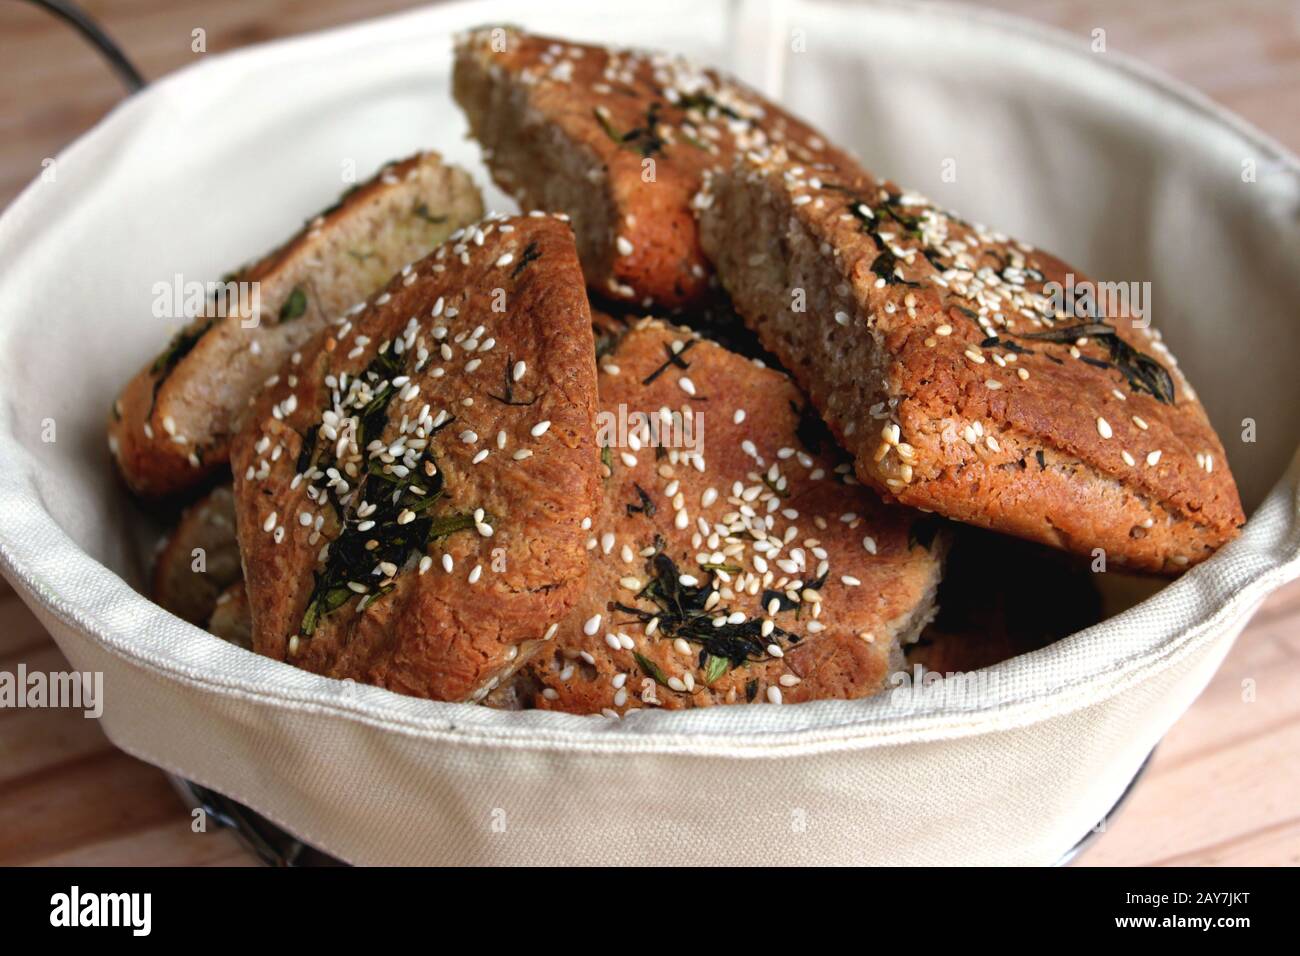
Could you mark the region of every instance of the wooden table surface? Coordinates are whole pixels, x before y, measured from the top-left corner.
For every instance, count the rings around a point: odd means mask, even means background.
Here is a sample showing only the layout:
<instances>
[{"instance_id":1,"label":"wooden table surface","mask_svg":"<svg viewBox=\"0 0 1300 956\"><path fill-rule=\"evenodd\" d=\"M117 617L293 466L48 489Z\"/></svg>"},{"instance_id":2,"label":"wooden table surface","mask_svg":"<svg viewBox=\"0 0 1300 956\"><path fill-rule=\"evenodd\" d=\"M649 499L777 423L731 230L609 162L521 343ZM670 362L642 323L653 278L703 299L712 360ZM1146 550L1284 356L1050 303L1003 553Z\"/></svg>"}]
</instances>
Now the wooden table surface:
<instances>
[{"instance_id":1,"label":"wooden table surface","mask_svg":"<svg viewBox=\"0 0 1300 956\"><path fill-rule=\"evenodd\" d=\"M1081 864L1300 864L1300 615L1299 582L1269 599L1243 634L1214 680L1162 743L1148 772L1117 819L1080 860ZM192 833L188 813L161 772L113 749L96 723L67 710L0 710L0 864L247 864L253 861L227 832ZM1300 3L1283 0L1144 0L994 0L987 4L1085 35L1103 27L1110 48L1132 54L1188 83L1247 118L1291 149L1300 152ZM103 116L121 95L105 65L66 27L23 3L0 2L0 207L7 203L61 148ZM83 5L116 37L148 79L192 62L191 30L205 28L209 53L411 7L405 0L93 0ZM0 581L0 671L64 669L57 647L10 589ZM1258 682L1257 701L1244 704L1240 687L1247 677Z\"/></svg>"}]
</instances>

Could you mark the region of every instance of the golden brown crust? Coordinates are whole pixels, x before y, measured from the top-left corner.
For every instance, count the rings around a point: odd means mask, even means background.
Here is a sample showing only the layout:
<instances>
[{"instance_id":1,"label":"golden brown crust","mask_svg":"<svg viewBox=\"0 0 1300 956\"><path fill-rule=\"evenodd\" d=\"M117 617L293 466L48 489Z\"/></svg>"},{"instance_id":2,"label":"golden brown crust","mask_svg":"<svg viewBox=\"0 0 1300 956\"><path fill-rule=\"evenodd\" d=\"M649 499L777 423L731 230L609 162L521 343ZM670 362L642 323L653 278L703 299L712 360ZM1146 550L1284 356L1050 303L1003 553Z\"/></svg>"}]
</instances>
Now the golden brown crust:
<instances>
[{"instance_id":1,"label":"golden brown crust","mask_svg":"<svg viewBox=\"0 0 1300 956\"><path fill-rule=\"evenodd\" d=\"M598 465L594 437L595 374L589 310L570 229L551 217L519 217L473 226L396 278L367 307L319 335L263 394L233 447L238 523L258 652L313 671L434 699L461 700L483 695L521 663L578 596L588 562L581 523L596 507Z\"/></svg>"},{"instance_id":2,"label":"golden brown crust","mask_svg":"<svg viewBox=\"0 0 1300 956\"><path fill-rule=\"evenodd\" d=\"M744 86L711 70L700 70L678 57L577 44L497 26L478 29L460 38L456 50L454 91L498 183L528 208L562 210L573 217L588 283L599 293L641 303L675 307L698 301L708 290L710 269L701 251L691 205L705 170L730 163L737 150L777 140L810 160L839 155L814 130Z\"/></svg>"},{"instance_id":3,"label":"golden brown crust","mask_svg":"<svg viewBox=\"0 0 1300 956\"><path fill-rule=\"evenodd\" d=\"M386 167L373 178L349 191L338 203L310 221L285 244L222 281L240 284L242 298L210 317L198 317L128 383L114 405L109 424L109 446L128 486L139 495L159 498L193 489L228 460L229 442L252 395L290 353L341 312L379 288L404 264L421 256L456 229L482 216L482 202L466 172L443 164L437 153L422 153ZM257 314L250 314L253 283L259 291Z\"/></svg>"},{"instance_id":4,"label":"golden brown crust","mask_svg":"<svg viewBox=\"0 0 1300 956\"><path fill-rule=\"evenodd\" d=\"M212 613L219 595L242 575L235 529L235 511L231 486L227 484L216 488L185 510L157 556L153 570L151 593L155 602L183 619L200 626L205 625Z\"/></svg>"},{"instance_id":5,"label":"golden brown crust","mask_svg":"<svg viewBox=\"0 0 1300 956\"><path fill-rule=\"evenodd\" d=\"M702 199L702 240L742 315L764 343L803 383L830 426L854 454L859 476L901 503L1082 553L1101 547L1114 562L1174 574L1235 536L1245 517L1219 439L1159 337L1113 310L1098 320L1053 311L1046 283L1083 285L1087 277L1031 247L967 224L851 164L812 168L776 151L749 154L728 171L716 174Z\"/></svg>"},{"instance_id":6,"label":"golden brown crust","mask_svg":"<svg viewBox=\"0 0 1300 956\"><path fill-rule=\"evenodd\" d=\"M579 713L621 713L647 705L671 709L740 702L780 702L859 697L876 692L900 661L899 642L913 637L932 611L943 543L920 528L931 520L910 510L884 506L874 494L837 473L838 451L802 412L804 400L788 378L681 330L643 319L627 332L599 370L598 440L607 444L603 503L590 529L591 569L584 594L560 625L554 641L491 704L512 708L524 704ZM657 417L659 452L648 422ZM767 605L775 596L781 610L769 615ZM662 416L664 408L678 416L670 426ZM717 604L704 604L714 582Z\"/></svg>"}]
</instances>

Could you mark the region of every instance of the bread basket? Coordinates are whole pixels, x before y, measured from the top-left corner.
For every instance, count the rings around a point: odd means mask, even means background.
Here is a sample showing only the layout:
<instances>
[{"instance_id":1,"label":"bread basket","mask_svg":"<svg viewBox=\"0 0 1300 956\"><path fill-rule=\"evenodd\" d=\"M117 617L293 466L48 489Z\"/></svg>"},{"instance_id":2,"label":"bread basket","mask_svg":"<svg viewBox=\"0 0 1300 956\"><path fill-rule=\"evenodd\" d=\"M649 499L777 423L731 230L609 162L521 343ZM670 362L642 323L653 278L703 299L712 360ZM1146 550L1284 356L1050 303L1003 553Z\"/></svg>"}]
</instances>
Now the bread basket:
<instances>
[{"instance_id":1,"label":"bread basket","mask_svg":"<svg viewBox=\"0 0 1300 956\"><path fill-rule=\"evenodd\" d=\"M1093 44L965 8L895 3L717 4L666 0L642 5L512 3L453 4L221 56L207 56L129 100L58 157L0 219L0 566L78 670L104 673L103 727L117 747L246 804L310 844L355 863L1039 864L1055 861L1106 814L1157 741L1205 685L1254 609L1273 590L1299 573L1300 352L1300 163L1278 145L1193 93ZM114 392L175 325L152 315L155 282L219 276L337 195L346 163L363 173L389 158L430 146L487 179L449 92L451 33L491 19L584 39L673 49L739 73L859 152L867 164L966 214L1058 252L1102 278L1152 282L1154 319L1195 384L1225 442L1250 518L1242 538L1145 601L1053 646L982 672L981 678L847 702L637 713L621 721L428 702L312 675L232 647L166 613L140 595L152 527L112 476L103 423ZM489 205L512 207L491 189Z\"/></svg>"}]
</instances>

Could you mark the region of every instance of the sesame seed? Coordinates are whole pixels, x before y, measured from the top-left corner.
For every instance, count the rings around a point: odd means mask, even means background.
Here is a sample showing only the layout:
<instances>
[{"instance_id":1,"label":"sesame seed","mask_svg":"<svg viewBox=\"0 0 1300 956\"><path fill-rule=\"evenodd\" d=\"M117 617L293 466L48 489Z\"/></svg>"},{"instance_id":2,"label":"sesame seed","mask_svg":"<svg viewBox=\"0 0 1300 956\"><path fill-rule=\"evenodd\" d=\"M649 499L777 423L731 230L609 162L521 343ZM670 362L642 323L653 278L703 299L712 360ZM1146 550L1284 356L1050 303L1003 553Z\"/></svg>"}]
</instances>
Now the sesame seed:
<instances>
[{"instance_id":1,"label":"sesame seed","mask_svg":"<svg viewBox=\"0 0 1300 956\"><path fill-rule=\"evenodd\" d=\"M428 555L424 555L420 560L418 567L418 573L422 575L424 574L432 567L433 561L432 557Z\"/></svg>"},{"instance_id":2,"label":"sesame seed","mask_svg":"<svg viewBox=\"0 0 1300 956\"><path fill-rule=\"evenodd\" d=\"M842 575L840 580L845 586L854 587L860 586L861 582L857 577L849 575Z\"/></svg>"},{"instance_id":3,"label":"sesame seed","mask_svg":"<svg viewBox=\"0 0 1300 956\"><path fill-rule=\"evenodd\" d=\"M482 572L482 566L481 565L475 565L468 576L468 582L470 585L477 583L481 576Z\"/></svg>"},{"instance_id":4,"label":"sesame seed","mask_svg":"<svg viewBox=\"0 0 1300 956\"><path fill-rule=\"evenodd\" d=\"M518 461L525 460L533 455L532 451L528 449L520 449L513 453L512 459Z\"/></svg>"},{"instance_id":5,"label":"sesame seed","mask_svg":"<svg viewBox=\"0 0 1300 956\"><path fill-rule=\"evenodd\" d=\"M602 614L596 614L590 618L584 623L583 630L587 636L594 636L599 629L602 621Z\"/></svg>"},{"instance_id":6,"label":"sesame seed","mask_svg":"<svg viewBox=\"0 0 1300 956\"><path fill-rule=\"evenodd\" d=\"M523 361L517 361L513 367L512 372L512 379L517 382L521 380L525 373L526 369L526 363Z\"/></svg>"},{"instance_id":7,"label":"sesame seed","mask_svg":"<svg viewBox=\"0 0 1300 956\"><path fill-rule=\"evenodd\" d=\"M543 435L547 432L551 424L550 420L543 420L532 427L530 431L531 436L535 438L541 437Z\"/></svg>"},{"instance_id":8,"label":"sesame seed","mask_svg":"<svg viewBox=\"0 0 1300 956\"><path fill-rule=\"evenodd\" d=\"M443 568L446 573L451 573L454 569L454 562L452 556L448 553L444 553L441 558L441 563Z\"/></svg>"},{"instance_id":9,"label":"sesame seed","mask_svg":"<svg viewBox=\"0 0 1300 956\"><path fill-rule=\"evenodd\" d=\"M1098 417L1096 423L1097 431L1103 439L1110 439L1113 434L1112 428L1104 417Z\"/></svg>"},{"instance_id":10,"label":"sesame seed","mask_svg":"<svg viewBox=\"0 0 1300 956\"><path fill-rule=\"evenodd\" d=\"M849 315L845 312L841 311L836 311L834 316L837 323L842 326L848 326L851 320Z\"/></svg>"},{"instance_id":11,"label":"sesame seed","mask_svg":"<svg viewBox=\"0 0 1300 956\"><path fill-rule=\"evenodd\" d=\"M616 240L616 247L620 255L625 256L630 256L634 251L634 246L625 236L618 236Z\"/></svg>"},{"instance_id":12,"label":"sesame seed","mask_svg":"<svg viewBox=\"0 0 1300 956\"><path fill-rule=\"evenodd\" d=\"M1121 457L1125 464L1131 467L1135 465L1135 460L1131 454L1126 450L1121 450Z\"/></svg>"},{"instance_id":13,"label":"sesame seed","mask_svg":"<svg viewBox=\"0 0 1300 956\"><path fill-rule=\"evenodd\" d=\"M766 697L769 703L774 704L781 704L783 700L781 691L778 686L772 685L767 688Z\"/></svg>"},{"instance_id":14,"label":"sesame seed","mask_svg":"<svg viewBox=\"0 0 1300 956\"><path fill-rule=\"evenodd\" d=\"M1135 415L1131 417L1133 422L1140 430L1147 430L1149 427L1147 423L1140 417Z\"/></svg>"},{"instance_id":15,"label":"sesame seed","mask_svg":"<svg viewBox=\"0 0 1300 956\"><path fill-rule=\"evenodd\" d=\"M1159 462L1162 452L1158 449L1149 453L1146 458L1147 466L1154 466Z\"/></svg>"},{"instance_id":16,"label":"sesame seed","mask_svg":"<svg viewBox=\"0 0 1300 956\"><path fill-rule=\"evenodd\" d=\"M262 525L263 532L270 532L275 528L278 517L278 513L273 511L267 516Z\"/></svg>"},{"instance_id":17,"label":"sesame seed","mask_svg":"<svg viewBox=\"0 0 1300 956\"><path fill-rule=\"evenodd\" d=\"M498 267L505 267L512 263L514 258L512 253L506 253L497 258L495 265Z\"/></svg>"},{"instance_id":18,"label":"sesame seed","mask_svg":"<svg viewBox=\"0 0 1300 956\"><path fill-rule=\"evenodd\" d=\"M689 377L683 376L678 380L679 387L689 395L694 396L696 395L696 389L692 380Z\"/></svg>"},{"instance_id":19,"label":"sesame seed","mask_svg":"<svg viewBox=\"0 0 1300 956\"><path fill-rule=\"evenodd\" d=\"M877 554L877 545L875 539L870 536L866 536L863 540L864 549L869 553L874 555Z\"/></svg>"}]
</instances>

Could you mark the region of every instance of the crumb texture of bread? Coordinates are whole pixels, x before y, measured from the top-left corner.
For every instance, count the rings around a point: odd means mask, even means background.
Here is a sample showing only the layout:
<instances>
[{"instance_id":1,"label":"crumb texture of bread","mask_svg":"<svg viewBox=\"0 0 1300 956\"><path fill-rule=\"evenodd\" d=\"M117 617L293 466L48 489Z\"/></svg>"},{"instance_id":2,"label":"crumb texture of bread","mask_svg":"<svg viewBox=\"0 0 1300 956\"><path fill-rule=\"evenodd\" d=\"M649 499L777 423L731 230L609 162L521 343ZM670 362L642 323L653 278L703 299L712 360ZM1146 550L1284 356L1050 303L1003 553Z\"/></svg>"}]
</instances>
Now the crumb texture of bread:
<instances>
[{"instance_id":1,"label":"crumb texture of bread","mask_svg":"<svg viewBox=\"0 0 1300 956\"><path fill-rule=\"evenodd\" d=\"M592 559L584 592L549 644L488 705L621 715L638 708L674 709L738 703L774 704L828 698L858 698L878 692L903 661L901 649L933 615L946 537L940 519L885 504L853 478L851 469L789 378L657 319L634 321L600 366L597 441L603 445L604 499L587 532Z\"/></svg>"},{"instance_id":2,"label":"crumb texture of bread","mask_svg":"<svg viewBox=\"0 0 1300 956\"><path fill-rule=\"evenodd\" d=\"M699 198L702 244L745 321L809 393L828 425L854 456L858 476L897 502L1083 554L1104 551L1107 560L1137 570L1174 574L1202 560L1235 535L1245 519L1221 443L1160 335L1123 309L1102 310L1062 296L1059 290L1085 288L1092 280L1048 254L960 219L850 163L809 165L779 149L746 152L730 169L713 174Z\"/></svg>"},{"instance_id":3,"label":"crumb texture of bread","mask_svg":"<svg viewBox=\"0 0 1300 956\"><path fill-rule=\"evenodd\" d=\"M228 461L229 443L255 393L289 357L327 323L370 295L405 265L424 256L457 229L483 216L482 197L466 172L443 163L437 153L423 153L383 168L373 179L352 188L281 247L221 280L230 294L212 298L167 347L129 382L113 406L109 424L109 446L124 478L134 493L151 498L178 495L195 487Z\"/></svg>"},{"instance_id":4,"label":"crumb texture of bread","mask_svg":"<svg viewBox=\"0 0 1300 956\"><path fill-rule=\"evenodd\" d=\"M232 584L218 596L206 625L209 632L225 641L248 650L253 650L251 612L245 585L242 579Z\"/></svg>"},{"instance_id":5,"label":"crumb texture of bread","mask_svg":"<svg viewBox=\"0 0 1300 956\"><path fill-rule=\"evenodd\" d=\"M491 218L457 233L433 254L399 273L381 293L320 333L258 398L254 413L233 444L236 508L257 652L312 671L438 700L479 700L525 663L580 594L588 563L583 525L595 511L598 491L593 341L585 289L570 228L551 216Z\"/></svg>"},{"instance_id":6,"label":"crumb texture of bread","mask_svg":"<svg viewBox=\"0 0 1300 956\"><path fill-rule=\"evenodd\" d=\"M219 486L187 508L157 554L152 575L151 595L154 602L191 623L204 627L213 611L219 595L243 575L236 536L234 502L231 485Z\"/></svg>"},{"instance_id":7,"label":"crumb texture of bread","mask_svg":"<svg viewBox=\"0 0 1300 956\"><path fill-rule=\"evenodd\" d=\"M776 141L810 161L839 155L814 130L740 83L670 55L578 44L492 25L462 35L456 45L453 90L497 183L527 208L563 212L571 216L588 282L600 295L636 303L674 308L698 301L708 293L711 269L700 248L691 204L706 170L730 163L739 150Z\"/></svg>"}]
</instances>

